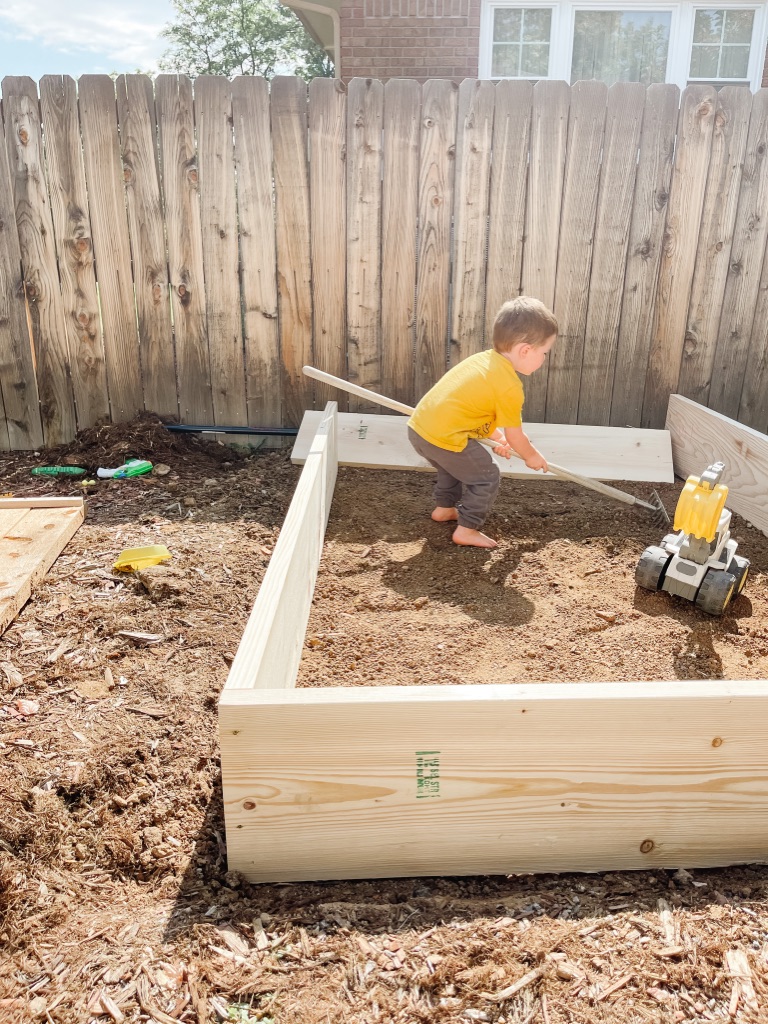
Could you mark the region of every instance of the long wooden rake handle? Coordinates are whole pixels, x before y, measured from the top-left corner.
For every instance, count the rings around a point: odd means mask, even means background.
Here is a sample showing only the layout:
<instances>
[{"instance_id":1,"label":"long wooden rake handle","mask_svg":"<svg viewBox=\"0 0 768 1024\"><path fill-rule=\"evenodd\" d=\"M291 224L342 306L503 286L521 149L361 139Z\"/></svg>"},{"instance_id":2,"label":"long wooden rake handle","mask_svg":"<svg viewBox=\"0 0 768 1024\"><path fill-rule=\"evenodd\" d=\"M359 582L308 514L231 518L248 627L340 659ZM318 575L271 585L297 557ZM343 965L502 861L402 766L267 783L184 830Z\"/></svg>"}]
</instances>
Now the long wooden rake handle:
<instances>
[{"instance_id":1,"label":"long wooden rake handle","mask_svg":"<svg viewBox=\"0 0 768 1024\"><path fill-rule=\"evenodd\" d=\"M415 411L412 407L310 366L303 366L303 373L307 376L405 415L410 415ZM656 507L628 493L595 480L572 472L547 460L549 471L554 475L630 505L639 505L656 513ZM481 440L481 443L492 449L496 446L488 440Z\"/></svg>"}]
</instances>

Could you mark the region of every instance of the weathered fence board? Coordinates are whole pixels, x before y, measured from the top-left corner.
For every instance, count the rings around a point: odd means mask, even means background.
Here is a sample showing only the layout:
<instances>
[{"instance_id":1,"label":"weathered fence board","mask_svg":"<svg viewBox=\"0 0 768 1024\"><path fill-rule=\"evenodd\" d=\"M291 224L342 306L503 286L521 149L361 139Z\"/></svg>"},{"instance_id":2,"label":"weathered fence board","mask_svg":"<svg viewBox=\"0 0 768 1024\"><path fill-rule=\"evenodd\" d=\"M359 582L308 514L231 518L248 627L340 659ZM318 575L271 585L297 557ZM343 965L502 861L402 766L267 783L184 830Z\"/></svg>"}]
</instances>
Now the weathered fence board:
<instances>
[{"instance_id":1,"label":"weathered fence board","mask_svg":"<svg viewBox=\"0 0 768 1024\"><path fill-rule=\"evenodd\" d=\"M451 82L444 80L428 81L423 87L418 206L419 228L416 309L416 345L414 379L415 399L420 398L445 371L447 362L449 294L451 250L450 243L455 175L455 150L458 90Z\"/></svg>"},{"instance_id":2,"label":"weathered fence board","mask_svg":"<svg viewBox=\"0 0 768 1024\"><path fill-rule=\"evenodd\" d=\"M58 277L53 228L45 176L39 104L35 83L29 77L5 77L2 83L6 146L13 187L16 226L18 231L28 313L37 365L37 375L45 444L56 445L70 440L75 434L75 411L69 371L70 359L64 322L63 303Z\"/></svg>"},{"instance_id":3,"label":"weathered fence board","mask_svg":"<svg viewBox=\"0 0 768 1024\"><path fill-rule=\"evenodd\" d=\"M88 192L100 310L104 332L107 377L112 420L118 422L127 421L143 410L141 373L123 173L119 147L114 82L107 75L86 75L79 79L79 104L86 180Z\"/></svg>"},{"instance_id":4,"label":"weathered fence board","mask_svg":"<svg viewBox=\"0 0 768 1024\"><path fill-rule=\"evenodd\" d=\"M607 87L598 81L578 82L571 91L566 163L563 190L554 310L558 319L560 338L550 354L546 404L546 418L552 422L576 423L580 391L574 384L581 376L584 332L586 324L590 274L606 111Z\"/></svg>"},{"instance_id":5,"label":"weathered fence board","mask_svg":"<svg viewBox=\"0 0 768 1024\"><path fill-rule=\"evenodd\" d=\"M384 87L381 275L382 279L382 382L382 393L407 404L413 403L414 328L416 276L417 210L417 191L419 167L419 134L421 91L417 81L393 78Z\"/></svg>"},{"instance_id":6,"label":"weathered fence board","mask_svg":"<svg viewBox=\"0 0 768 1024\"><path fill-rule=\"evenodd\" d=\"M491 344L492 323L501 303L521 293L539 297L560 316L561 337L545 367L525 380L525 419L661 427L670 391L683 391L763 431L768 428L768 90L689 88L655 85L506 81L351 81L277 79L158 76L127 75L114 82L108 76L46 77L37 88L30 78L6 78L0 158L0 447L33 448L109 417L118 422L146 409L199 425L297 426L305 410L335 397L357 412L368 408L302 376L305 362L412 403L428 390L451 363Z\"/></svg>"},{"instance_id":7,"label":"weathered fence board","mask_svg":"<svg viewBox=\"0 0 768 1024\"><path fill-rule=\"evenodd\" d=\"M45 126L45 143L48 183L69 354L69 361L78 425L83 429L110 415L101 322L99 312L87 192L82 157L75 81L67 76L45 76L40 82L40 98L42 119Z\"/></svg>"},{"instance_id":8,"label":"weathered fence board","mask_svg":"<svg viewBox=\"0 0 768 1024\"><path fill-rule=\"evenodd\" d=\"M170 312L166 249L163 227L156 147L154 98L151 80L142 75L122 75L117 80L117 102L129 228L132 244L133 270L143 374L144 404L148 410L164 415L178 416L178 407L173 340Z\"/></svg>"},{"instance_id":9,"label":"weathered fence board","mask_svg":"<svg viewBox=\"0 0 768 1024\"><path fill-rule=\"evenodd\" d=\"M175 338L180 415L183 422L206 425L214 422L211 386L198 186L199 182L194 122L192 84L186 76L159 75L155 84L168 254L171 307Z\"/></svg>"},{"instance_id":10,"label":"weathered fence board","mask_svg":"<svg viewBox=\"0 0 768 1024\"><path fill-rule=\"evenodd\" d=\"M347 372L346 321L346 89L339 80L315 79L309 85L310 195L312 290L314 317L314 364L329 373L344 378ZM348 409L347 395L315 381L317 407L322 407L330 400L336 401L341 412Z\"/></svg>"}]
</instances>

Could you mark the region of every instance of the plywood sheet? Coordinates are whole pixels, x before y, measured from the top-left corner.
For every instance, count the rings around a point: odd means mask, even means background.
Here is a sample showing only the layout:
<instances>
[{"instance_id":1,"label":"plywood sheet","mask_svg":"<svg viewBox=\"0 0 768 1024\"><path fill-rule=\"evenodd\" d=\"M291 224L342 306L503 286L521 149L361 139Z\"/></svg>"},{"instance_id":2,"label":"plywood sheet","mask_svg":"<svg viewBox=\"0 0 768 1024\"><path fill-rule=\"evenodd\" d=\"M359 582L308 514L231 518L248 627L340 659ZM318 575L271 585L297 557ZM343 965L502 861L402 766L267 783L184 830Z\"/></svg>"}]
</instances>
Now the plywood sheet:
<instances>
[{"instance_id":1,"label":"plywood sheet","mask_svg":"<svg viewBox=\"0 0 768 1024\"><path fill-rule=\"evenodd\" d=\"M684 478L691 474L700 475L712 462L723 461L726 467L721 481L730 488L726 506L740 515L768 536L768 436L679 395L670 395L666 424L671 436L675 473Z\"/></svg>"},{"instance_id":2,"label":"plywood sheet","mask_svg":"<svg viewBox=\"0 0 768 1024\"><path fill-rule=\"evenodd\" d=\"M21 504L18 500L6 501L0 509L0 634L6 629L29 598L34 587L43 577L85 518L83 500L71 499L75 503L67 506L40 507Z\"/></svg>"},{"instance_id":3,"label":"plywood sheet","mask_svg":"<svg viewBox=\"0 0 768 1024\"><path fill-rule=\"evenodd\" d=\"M524 425L533 444L554 462L576 473L603 480L674 482L669 431L598 426L535 423ZM406 417L348 413L338 416L339 465L378 469L431 471L431 467L417 455L407 439ZM292 454L292 462L302 465L323 413L306 411ZM503 476L518 478L543 477L525 466L523 461L497 459Z\"/></svg>"}]
</instances>

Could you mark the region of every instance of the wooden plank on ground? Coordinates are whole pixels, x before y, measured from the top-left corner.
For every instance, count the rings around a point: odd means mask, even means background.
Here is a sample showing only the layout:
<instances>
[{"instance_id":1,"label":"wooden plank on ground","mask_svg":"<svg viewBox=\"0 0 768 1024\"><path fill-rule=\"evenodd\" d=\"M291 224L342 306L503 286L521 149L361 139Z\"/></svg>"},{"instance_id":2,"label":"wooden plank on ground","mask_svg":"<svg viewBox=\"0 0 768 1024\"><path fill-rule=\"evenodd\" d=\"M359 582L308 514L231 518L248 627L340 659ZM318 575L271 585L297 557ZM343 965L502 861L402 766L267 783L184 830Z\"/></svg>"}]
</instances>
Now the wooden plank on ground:
<instances>
[{"instance_id":1,"label":"wooden plank on ground","mask_svg":"<svg viewBox=\"0 0 768 1024\"><path fill-rule=\"evenodd\" d=\"M295 685L336 477L336 405L331 401L322 412L318 412L319 424L310 444L305 467L302 472L224 688L225 693L233 689L281 688L286 691Z\"/></svg>"},{"instance_id":2,"label":"wooden plank on ground","mask_svg":"<svg viewBox=\"0 0 768 1024\"><path fill-rule=\"evenodd\" d=\"M748 354L768 236L768 217L764 214L768 208L768 89L761 89L752 98L752 110L729 266L715 353L708 403L711 408L733 418L738 413L748 358Z\"/></svg>"},{"instance_id":3,"label":"wooden plank on ground","mask_svg":"<svg viewBox=\"0 0 768 1024\"><path fill-rule=\"evenodd\" d=\"M381 391L381 332L380 328L381 290L380 248L381 238L381 140L383 109L383 83L374 79L353 78L348 86L347 125L347 334L349 379L354 383L373 390ZM363 399L349 397L349 408L361 411L371 407Z\"/></svg>"},{"instance_id":4,"label":"wooden plank on ground","mask_svg":"<svg viewBox=\"0 0 768 1024\"><path fill-rule=\"evenodd\" d=\"M674 478L669 433L663 430L622 429L599 426L575 426L533 422L524 426L534 444L554 462L582 475L597 479L672 482ZM416 454L407 438L406 417L347 413L338 416L338 464L376 469L412 469L431 472L431 467ZM305 415L292 452L292 460L299 465L305 461L312 439L320 421L321 413L308 411ZM554 480L528 469L520 460L496 458L503 477Z\"/></svg>"},{"instance_id":5,"label":"wooden plank on ground","mask_svg":"<svg viewBox=\"0 0 768 1024\"><path fill-rule=\"evenodd\" d=\"M84 519L84 508L82 500L78 506L52 508L31 508L18 520L2 532L0 539L0 634L4 631L30 597L33 589L44 576Z\"/></svg>"},{"instance_id":6,"label":"wooden plank on ground","mask_svg":"<svg viewBox=\"0 0 768 1024\"><path fill-rule=\"evenodd\" d=\"M0 389L2 393L5 418L1 443L14 450L32 450L44 444L34 357L27 318L23 279L21 271L21 255L15 217L12 181L4 138L4 129L0 117L0 131L2 138L0 149Z\"/></svg>"},{"instance_id":7,"label":"wooden plank on ground","mask_svg":"<svg viewBox=\"0 0 768 1024\"><path fill-rule=\"evenodd\" d=\"M382 349L381 386L384 393L398 401L413 403L415 327L416 268L421 88L415 80L391 79L384 86L382 214Z\"/></svg>"},{"instance_id":8,"label":"wooden plank on ground","mask_svg":"<svg viewBox=\"0 0 768 1024\"><path fill-rule=\"evenodd\" d=\"M178 404L174 347L170 310L166 247L158 168L155 107L152 80L146 74L120 75L117 81L117 101L126 197L133 264L139 335L141 349L145 408L160 415L178 418Z\"/></svg>"},{"instance_id":9,"label":"wooden plank on ground","mask_svg":"<svg viewBox=\"0 0 768 1024\"><path fill-rule=\"evenodd\" d=\"M52 220L46 178L39 104L36 84L28 77L4 77L2 84L5 136L13 186L16 224L20 245L28 314L34 346L43 429L46 445L53 446L72 440L76 431L74 400L70 376L70 358L58 272Z\"/></svg>"},{"instance_id":10,"label":"wooden plank on ground","mask_svg":"<svg viewBox=\"0 0 768 1024\"><path fill-rule=\"evenodd\" d=\"M626 266L630 224L646 89L639 83L616 82L609 90L590 280L588 287L588 304L578 405L578 423L609 424L621 309L621 298Z\"/></svg>"},{"instance_id":11,"label":"wooden plank on ground","mask_svg":"<svg viewBox=\"0 0 768 1024\"><path fill-rule=\"evenodd\" d=\"M314 78L309 87L310 200L313 325L313 353L318 366L337 376L345 378L347 374L346 327L346 88L340 79ZM322 407L328 400L337 400L340 410L348 407L347 396L315 381L315 404Z\"/></svg>"},{"instance_id":12,"label":"wooden plank on ground","mask_svg":"<svg viewBox=\"0 0 768 1024\"><path fill-rule=\"evenodd\" d=\"M232 86L226 77L205 75L195 79L194 94L195 119L198 145L198 161L206 306L214 420L216 424L242 426L247 423L239 270L238 235L232 126Z\"/></svg>"},{"instance_id":13,"label":"wooden plank on ground","mask_svg":"<svg viewBox=\"0 0 768 1024\"><path fill-rule=\"evenodd\" d=\"M678 385L678 392L694 400L707 404L729 266L750 118L752 95L748 88L724 87L718 92L709 169Z\"/></svg>"},{"instance_id":14,"label":"wooden plank on ground","mask_svg":"<svg viewBox=\"0 0 768 1024\"><path fill-rule=\"evenodd\" d=\"M85 168L101 314L103 323L107 378L112 420L117 423L130 420L143 410L141 370L123 175L119 145L114 82L108 75L82 75L78 82L79 106Z\"/></svg>"},{"instance_id":15,"label":"wooden plank on ground","mask_svg":"<svg viewBox=\"0 0 768 1024\"><path fill-rule=\"evenodd\" d=\"M451 306L452 314L449 355L449 363L453 365L484 348L486 253L487 242L495 88L492 82L465 78L459 88L456 175L454 205L453 269Z\"/></svg>"},{"instance_id":16,"label":"wooden plank on ground","mask_svg":"<svg viewBox=\"0 0 768 1024\"><path fill-rule=\"evenodd\" d=\"M696 86L687 87L681 99L674 167L670 192L663 252L660 265L658 290L643 404L642 426L659 427L664 419L669 395L677 386L683 349L690 291L695 267L696 245L702 213L711 145L717 94L711 86Z\"/></svg>"},{"instance_id":17,"label":"wooden plank on ground","mask_svg":"<svg viewBox=\"0 0 768 1024\"><path fill-rule=\"evenodd\" d=\"M764 860L768 815L768 749L765 742L768 682L679 681L634 683L313 688L263 691L224 690L219 709L228 865L254 882L320 879L709 867Z\"/></svg>"},{"instance_id":18,"label":"wooden plank on ground","mask_svg":"<svg viewBox=\"0 0 768 1024\"><path fill-rule=\"evenodd\" d=\"M490 191L490 206L485 307L485 331L486 347L491 347L493 322L502 304L520 295L525 224L525 214L532 105L532 85L529 81L502 80L496 85Z\"/></svg>"},{"instance_id":19,"label":"wooden plank on ground","mask_svg":"<svg viewBox=\"0 0 768 1024\"><path fill-rule=\"evenodd\" d=\"M670 396L666 424L671 436L675 473L684 478L691 474L700 475L708 465L716 461L724 461L725 467L722 482L729 487L727 507L736 512L768 536L768 436L681 396L674 394Z\"/></svg>"},{"instance_id":20,"label":"wooden plank on ground","mask_svg":"<svg viewBox=\"0 0 768 1024\"><path fill-rule=\"evenodd\" d=\"M575 423L578 415L579 394L593 245L608 92L605 84L596 80L575 83L571 90L567 150L562 202L554 307L559 326L559 339L549 355L546 403L546 416L549 421Z\"/></svg>"},{"instance_id":21,"label":"wooden plank on ground","mask_svg":"<svg viewBox=\"0 0 768 1024\"><path fill-rule=\"evenodd\" d=\"M523 254L522 293L539 299L551 310L554 306L557 259L568 129L568 116L571 88L564 82L542 80L534 84L529 167L537 173L530 173L526 212L525 245ZM528 420L543 420L545 416L548 368L546 363L525 381L525 415Z\"/></svg>"},{"instance_id":22,"label":"wooden plank on ground","mask_svg":"<svg viewBox=\"0 0 768 1024\"><path fill-rule=\"evenodd\" d=\"M616 353L610 423L616 427L640 426L657 291L658 270L661 257L675 145L675 124L679 101L679 89L676 85L656 84L647 87L621 306L621 314Z\"/></svg>"},{"instance_id":23,"label":"wooden plank on ground","mask_svg":"<svg viewBox=\"0 0 768 1024\"><path fill-rule=\"evenodd\" d=\"M200 215L198 170L193 112L192 84L186 76L159 75L155 82L155 98L161 160L172 311L176 349L180 419L185 423L209 425L213 423L213 411L207 329Z\"/></svg>"},{"instance_id":24,"label":"wooden plank on ground","mask_svg":"<svg viewBox=\"0 0 768 1024\"><path fill-rule=\"evenodd\" d=\"M41 114L45 130L45 149L52 217L75 403L78 429L85 429L110 416L101 322L99 312L86 184L83 164L75 82L70 76L46 75L40 81Z\"/></svg>"},{"instance_id":25,"label":"wooden plank on ground","mask_svg":"<svg viewBox=\"0 0 768 1024\"><path fill-rule=\"evenodd\" d=\"M28 510L32 508L56 508L69 507L84 508L84 498L77 496L63 496L50 495L39 497L0 498L0 510Z\"/></svg>"},{"instance_id":26,"label":"wooden plank on ground","mask_svg":"<svg viewBox=\"0 0 768 1024\"><path fill-rule=\"evenodd\" d=\"M271 81L271 109L274 162L279 319L283 388L283 419L285 424L295 426L299 424L304 409L313 405L313 382L302 375L302 368L312 354L312 294L310 252L310 211L307 157L307 84L298 78L278 76Z\"/></svg>"},{"instance_id":27,"label":"wooden plank on ground","mask_svg":"<svg viewBox=\"0 0 768 1024\"><path fill-rule=\"evenodd\" d=\"M458 90L452 82L445 80L428 80L422 87L422 120L420 144L419 197L419 255L417 269L416 322L416 343L414 381L414 394L418 401L446 371L448 348L448 323L451 251L450 247L455 171L455 154Z\"/></svg>"}]
</instances>

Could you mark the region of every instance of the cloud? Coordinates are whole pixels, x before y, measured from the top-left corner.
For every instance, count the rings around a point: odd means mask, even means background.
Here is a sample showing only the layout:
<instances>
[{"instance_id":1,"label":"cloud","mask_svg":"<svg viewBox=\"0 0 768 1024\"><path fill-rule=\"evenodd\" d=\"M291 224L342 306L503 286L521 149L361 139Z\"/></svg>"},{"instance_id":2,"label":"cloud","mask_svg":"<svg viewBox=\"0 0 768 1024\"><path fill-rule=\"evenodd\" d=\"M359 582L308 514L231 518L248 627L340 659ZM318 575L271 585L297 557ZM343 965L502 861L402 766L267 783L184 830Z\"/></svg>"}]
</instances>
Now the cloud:
<instances>
[{"instance_id":1,"label":"cloud","mask_svg":"<svg viewBox=\"0 0 768 1024\"><path fill-rule=\"evenodd\" d=\"M72 0L65 4L58 0L4 0L0 14L0 28L5 36L11 32L19 39L31 41L66 53L83 52L99 53L119 64L152 70L168 44L159 34L173 16L168 0L132 0L127 4L118 0Z\"/></svg>"}]
</instances>

